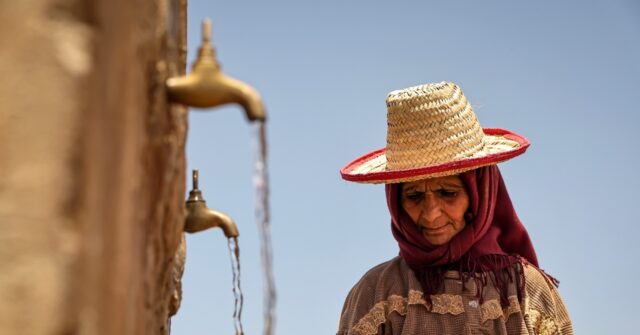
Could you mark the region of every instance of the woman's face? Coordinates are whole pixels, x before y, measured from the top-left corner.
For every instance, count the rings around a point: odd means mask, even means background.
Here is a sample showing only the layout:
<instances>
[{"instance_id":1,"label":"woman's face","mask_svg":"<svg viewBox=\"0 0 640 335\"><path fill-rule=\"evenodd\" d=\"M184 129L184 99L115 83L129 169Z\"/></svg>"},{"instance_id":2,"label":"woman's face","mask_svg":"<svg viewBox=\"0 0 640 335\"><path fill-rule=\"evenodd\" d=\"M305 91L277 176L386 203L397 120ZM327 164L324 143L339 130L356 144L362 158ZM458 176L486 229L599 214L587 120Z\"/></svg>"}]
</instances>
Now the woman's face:
<instances>
[{"instance_id":1,"label":"woman's face","mask_svg":"<svg viewBox=\"0 0 640 335\"><path fill-rule=\"evenodd\" d=\"M401 204L406 212L417 225L428 242L434 245L446 244L465 227L465 214L469 205L469 197L460 176L447 176L404 183L402 189Z\"/></svg>"}]
</instances>

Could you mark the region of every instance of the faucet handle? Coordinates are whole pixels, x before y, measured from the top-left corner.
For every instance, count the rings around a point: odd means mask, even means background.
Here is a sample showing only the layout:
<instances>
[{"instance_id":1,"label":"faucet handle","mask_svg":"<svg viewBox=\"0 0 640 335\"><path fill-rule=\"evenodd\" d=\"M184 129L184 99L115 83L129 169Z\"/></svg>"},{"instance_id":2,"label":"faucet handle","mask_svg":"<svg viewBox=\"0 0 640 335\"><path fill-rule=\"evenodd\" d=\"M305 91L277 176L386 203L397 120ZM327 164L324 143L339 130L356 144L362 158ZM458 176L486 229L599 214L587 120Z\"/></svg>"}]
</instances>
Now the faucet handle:
<instances>
[{"instance_id":1,"label":"faucet handle","mask_svg":"<svg viewBox=\"0 0 640 335\"><path fill-rule=\"evenodd\" d=\"M198 169L193 169L192 172L192 189L194 190L198 190L198 183L199 173Z\"/></svg>"},{"instance_id":2,"label":"faucet handle","mask_svg":"<svg viewBox=\"0 0 640 335\"><path fill-rule=\"evenodd\" d=\"M199 174L198 169L194 169L193 171L192 169L192 183L193 187L191 191L189 192L189 196L187 200L187 203L199 202L205 203L205 201L203 197L201 192L198 187L199 183Z\"/></svg>"},{"instance_id":3,"label":"faucet handle","mask_svg":"<svg viewBox=\"0 0 640 335\"><path fill-rule=\"evenodd\" d=\"M212 25L211 21L209 18L205 18L202 23L202 44L207 43L211 41Z\"/></svg>"}]
</instances>

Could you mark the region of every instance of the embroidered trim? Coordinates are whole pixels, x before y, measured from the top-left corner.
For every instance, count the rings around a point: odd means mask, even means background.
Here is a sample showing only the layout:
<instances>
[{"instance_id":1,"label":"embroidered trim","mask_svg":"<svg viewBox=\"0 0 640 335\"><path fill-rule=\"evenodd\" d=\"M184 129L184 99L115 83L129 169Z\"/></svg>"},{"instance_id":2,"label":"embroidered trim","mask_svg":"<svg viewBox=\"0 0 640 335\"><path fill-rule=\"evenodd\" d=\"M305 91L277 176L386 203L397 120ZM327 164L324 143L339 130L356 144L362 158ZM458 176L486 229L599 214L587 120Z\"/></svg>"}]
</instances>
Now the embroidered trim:
<instances>
[{"instance_id":1,"label":"embroidered trim","mask_svg":"<svg viewBox=\"0 0 640 335\"><path fill-rule=\"evenodd\" d=\"M531 323L536 334L541 335L553 335L558 333L558 327L554 319L545 314L533 309L529 309L528 313L530 317Z\"/></svg>"},{"instance_id":2,"label":"embroidered trim","mask_svg":"<svg viewBox=\"0 0 640 335\"><path fill-rule=\"evenodd\" d=\"M392 312L396 312L401 315L406 315L407 311L407 299L404 298L400 296L394 295L389 297L388 304L389 302L388 312L385 314L388 315Z\"/></svg>"},{"instance_id":3,"label":"embroidered trim","mask_svg":"<svg viewBox=\"0 0 640 335\"><path fill-rule=\"evenodd\" d=\"M503 317L506 321L510 315L521 312L519 302L516 296L511 296L508 298L509 302L509 306L502 308L500 303L494 299L487 301L482 304L480 308L481 314L481 322L483 323L489 320L494 320Z\"/></svg>"},{"instance_id":4,"label":"embroidered trim","mask_svg":"<svg viewBox=\"0 0 640 335\"><path fill-rule=\"evenodd\" d=\"M352 331L353 335L374 335L378 334L378 327L385 322L390 314L395 312L402 316L406 316L408 305L422 305L429 309L426 302L423 298L423 293L415 290L410 290L407 298L397 295L390 295L387 300L376 303L367 314L363 317L353 326ZM433 305L430 309L431 312L442 314L447 314L458 315L464 312L464 307L462 301L462 297L458 295L443 294L431 295Z\"/></svg>"},{"instance_id":5,"label":"embroidered trim","mask_svg":"<svg viewBox=\"0 0 640 335\"><path fill-rule=\"evenodd\" d=\"M433 305L430 312L441 314L447 314L458 315L464 312L464 307L462 299L462 296L458 295L444 294L440 294L436 295L432 295L431 297Z\"/></svg>"},{"instance_id":6,"label":"embroidered trim","mask_svg":"<svg viewBox=\"0 0 640 335\"><path fill-rule=\"evenodd\" d=\"M378 330L379 325L385 322L386 316L385 310L388 303L387 301L383 301L374 305L374 307L362 318L358 322L352 329L353 334L358 335L374 335L378 333L377 328Z\"/></svg>"},{"instance_id":7,"label":"embroidered trim","mask_svg":"<svg viewBox=\"0 0 640 335\"><path fill-rule=\"evenodd\" d=\"M517 296L511 296L508 298L509 302L509 306L503 309L503 314L506 321L512 314L518 313L521 313L521 307L519 302Z\"/></svg>"},{"instance_id":8,"label":"embroidered trim","mask_svg":"<svg viewBox=\"0 0 640 335\"><path fill-rule=\"evenodd\" d=\"M426 301L423 299L423 295L422 291L410 290L408 296L408 304L411 305L427 305Z\"/></svg>"},{"instance_id":9,"label":"embroidered trim","mask_svg":"<svg viewBox=\"0 0 640 335\"><path fill-rule=\"evenodd\" d=\"M503 312L500 303L496 300L490 300L483 303L480 308L481 314L481 322L483 323L489 320L493 320L497 319L502 316L503 316Z\"/></svg>"}]
</instances>

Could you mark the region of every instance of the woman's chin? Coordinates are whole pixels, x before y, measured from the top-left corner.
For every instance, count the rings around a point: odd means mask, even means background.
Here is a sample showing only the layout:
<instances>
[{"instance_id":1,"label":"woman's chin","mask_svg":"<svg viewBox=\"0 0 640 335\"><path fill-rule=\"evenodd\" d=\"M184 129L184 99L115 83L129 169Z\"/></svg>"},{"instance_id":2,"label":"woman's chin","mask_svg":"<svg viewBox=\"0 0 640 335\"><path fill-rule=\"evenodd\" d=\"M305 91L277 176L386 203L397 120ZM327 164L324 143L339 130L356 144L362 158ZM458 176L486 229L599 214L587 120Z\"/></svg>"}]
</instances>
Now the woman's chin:
<instances>
[{"instance_id":1,"label":"woman's chin","mask_svg":"<svg viewBox=\"0 0 640 335\"><path fill-rule=\"evenodd\" d=\"M433 245L440 246L438 245L443 245L449 242L453 236L454 235L446 234L432 234L424 233L423 235L428 242Z\"/></svg>"}]
</instances>

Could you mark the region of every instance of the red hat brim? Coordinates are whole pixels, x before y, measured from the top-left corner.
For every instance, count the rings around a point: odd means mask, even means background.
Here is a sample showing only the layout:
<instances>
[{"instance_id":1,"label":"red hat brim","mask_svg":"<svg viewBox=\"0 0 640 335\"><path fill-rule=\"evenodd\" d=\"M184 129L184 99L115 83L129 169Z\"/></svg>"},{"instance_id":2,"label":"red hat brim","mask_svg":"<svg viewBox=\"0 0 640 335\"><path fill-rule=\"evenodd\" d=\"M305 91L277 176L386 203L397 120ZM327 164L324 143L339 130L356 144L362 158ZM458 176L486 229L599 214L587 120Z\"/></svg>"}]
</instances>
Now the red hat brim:
<instances>
[{"instance_id":1,"label":"red hat brim","mask_svg":"<svg viewBox=\"0 0 640 335\"><path fill-rule=\"evenodd\" d=\"M348 181L363 183L396 183L433 177L456 174L484 166L500 163L520 155L526 151L531 143L523 136L505 129L495 128L483 128L484 135L493 136L500 136L518 143L517 147L512 149L490 154L480 157L467 158L435 165L409 169L390 170L362 173L352 173L360 166L385 154L385 148L379 149L364 155L351 162L340 170L342 178Z\"/></svg>"}]
</instances>

